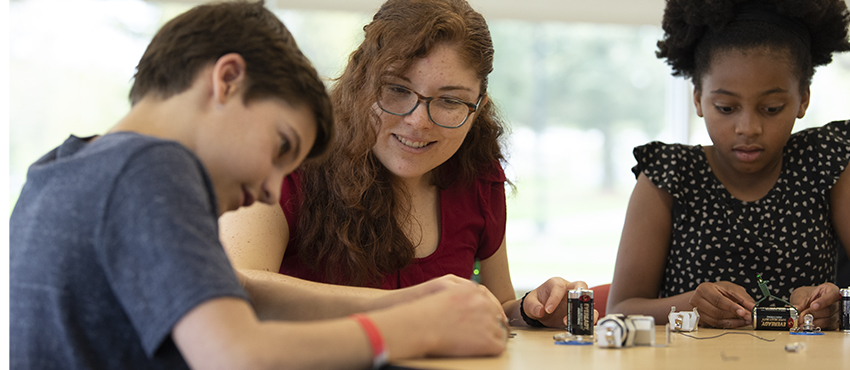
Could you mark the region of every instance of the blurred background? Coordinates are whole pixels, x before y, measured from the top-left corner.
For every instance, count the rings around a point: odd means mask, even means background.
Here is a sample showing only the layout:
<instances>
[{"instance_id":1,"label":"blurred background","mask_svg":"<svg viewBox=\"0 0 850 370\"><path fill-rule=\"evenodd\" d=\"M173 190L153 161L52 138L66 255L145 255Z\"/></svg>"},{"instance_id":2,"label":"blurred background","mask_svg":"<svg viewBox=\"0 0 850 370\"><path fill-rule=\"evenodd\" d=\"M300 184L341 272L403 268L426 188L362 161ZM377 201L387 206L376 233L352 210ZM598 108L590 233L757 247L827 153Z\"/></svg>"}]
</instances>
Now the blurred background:
<instances>
[{"instance_id":1,"label":"blurred background","mask_svg":"<svg viewBox=\"0 0 850 370\"><path fill-rule=\"evenodd\" d=\"M507 147L509 163L506 170L517 189L508 196L508 253L515 289L525 292L553 276L585 281L591 286L610 282L629 195L634 184L632 147L654 140L710 145L701 120L693 114L690 83L671 76L666 63L655 58L656 42L662 36L660 25L664 0L617 0L595 1L559 0L470 0L471 4L488 19L496 50L496 62L488 93L512 128ZM11 0L9 10L9 214L22 187L28 166L71 134L86 136L104 132L129 111L128 94L135 66L156 30L165 22L201 1L81 0ZM330 86L362 38L362 29L383 1L379 0L281 0L265 2L281 18ZM838 55L832 64L817 71L812 88L812 102L805 118L797 122L796 130L850 117L850 55Z\"/></svg>"}]
</instances>

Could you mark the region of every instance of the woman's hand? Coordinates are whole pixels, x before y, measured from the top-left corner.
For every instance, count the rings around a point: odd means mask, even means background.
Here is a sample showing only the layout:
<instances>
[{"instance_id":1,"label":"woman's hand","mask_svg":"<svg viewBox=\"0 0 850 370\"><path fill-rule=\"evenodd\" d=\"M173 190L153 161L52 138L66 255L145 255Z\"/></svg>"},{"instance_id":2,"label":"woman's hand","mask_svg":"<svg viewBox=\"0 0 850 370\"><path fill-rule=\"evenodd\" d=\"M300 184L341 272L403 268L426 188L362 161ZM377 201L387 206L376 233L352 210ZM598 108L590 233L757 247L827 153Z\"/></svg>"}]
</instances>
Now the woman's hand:
<instances>
[{"instance_id":1,"label":"woman's hand","mask_svg":"<svg viewBox=\"0 0 850 370\"><path fill-rule=\"evenodd\" d=\"M838 328L838 300L840 299L839 288L835 285L831 283L825 283L818 286L808 286L796 288L793 292L790 298L790 302L798 309L799 313L798 323L802 324L802 320L805 314L812 314L814 320L812 325L821 327L824 330L834 330Z\"/></svg>"},{"instance_id":2,"label":"woman's hand","mask_svg":"<svg viewBox=\"0 0 850 370\"><path fill-rule=\"evenodd\" d=\"M582 281L571 282L559 277L555 277L548 280L537 288L528 293L522 306L525 312L528 317L539 321L548 327L563 327L567 325L568 305L567 291L571 290L588 288L587 284ZM599 314L594 309L594 322Z\"/></svg>"},{"instance_id":3,"label":"woman's hand","mask_svg":"<svg viewBox=\"0 0 850 370\"><path fill-rule=\"evenodd\" d=\"M725 281L719 282L702 282L693 293L689 301L690 305L697 308L700 315L700 324L704 326L722 328L735 328L752 324L752 310L756 303L749 295L744 288L739 285Z\"/></svg>"}]
</instances>

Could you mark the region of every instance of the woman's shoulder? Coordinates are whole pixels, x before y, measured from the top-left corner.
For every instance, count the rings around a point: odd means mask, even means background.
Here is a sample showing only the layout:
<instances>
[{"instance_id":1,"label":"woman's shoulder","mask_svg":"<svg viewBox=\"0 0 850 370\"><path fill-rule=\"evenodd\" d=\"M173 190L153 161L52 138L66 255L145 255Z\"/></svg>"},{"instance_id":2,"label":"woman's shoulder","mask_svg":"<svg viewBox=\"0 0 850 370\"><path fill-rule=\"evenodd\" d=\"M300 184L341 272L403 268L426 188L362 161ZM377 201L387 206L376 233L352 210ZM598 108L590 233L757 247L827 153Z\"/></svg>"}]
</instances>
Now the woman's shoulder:
<instances>
[{"instance_id":1,"label":"woman's shoulder","mask_svg":"<svg viewBox=\"0 0 850 370\"><path fill-rule=\"evenodd\" d=\"M493 161L493 162L477 166L474 177L471 182L455 180L447 187L441 191L441 196L445 202L447 199L453 206L464 207L462 203L471 209L489 208L492 204L503 204L505 196L505 184L507 180L504 170L500 161Z\"/></svg>"},{"instance_id":2,"label":"woman's shoulder","mask_svg":"<svg viewBox=\"0 0 850 370\"><path fill-rule=\"evenodd\" d=\"M288 181L300 184L303 170L300 166L287 175L285 177L286 181Z\"/></svg>"},{"instance_id":3,"label":"woman's shoulder","mask_svg":"<svg viewBox=\"0 0 850 370\"><path fill-rule=\"evenodd\" d=\"M473 170L469 171L465 171L461 170L460 165L456 160L449 160L440 167L439 177L444 180L437 183L442 189L453 188L466 188L473 186L489 185L493 183L503 183L508 181L500 160L495 160L481 164L473 165ZM461 178L463 173L470 173L466 179Z\"/></svg>"},{"instance_id":4,"label":"woman's shoulder","mask_svg":"<svg viewBox=\"0 0 850 370\"><path fill-rule=\"evenodd\" d=\"M292 234L297 226L294 221L298 218L299 211L303 200L303 193L301 181L302 171L300 168L285 176L282 182L279 204L284 212Z\"/></svg>"},{"instance_id":5,"label":"woman's shoulder","mask_svg":"<svg viewBox=\"0 0 850 370\"><path fill-rule=\"evenodd\" d=\"M501 162L497 160L494 161L480 168L476 177L478 181L490 183L496 182L500 182L502 183L507 181L507 179Z\"/></svg>"}]
</instances>

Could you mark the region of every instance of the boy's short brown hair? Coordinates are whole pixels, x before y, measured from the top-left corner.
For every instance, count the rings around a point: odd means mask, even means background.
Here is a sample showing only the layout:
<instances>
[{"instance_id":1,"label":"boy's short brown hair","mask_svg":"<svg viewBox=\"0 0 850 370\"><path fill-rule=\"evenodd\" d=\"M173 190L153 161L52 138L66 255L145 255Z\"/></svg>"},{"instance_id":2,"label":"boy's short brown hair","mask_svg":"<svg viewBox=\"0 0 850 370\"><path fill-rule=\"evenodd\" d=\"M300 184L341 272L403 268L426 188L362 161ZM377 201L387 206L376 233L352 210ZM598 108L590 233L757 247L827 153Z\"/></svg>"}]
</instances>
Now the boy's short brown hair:
<instances>
[{"instance_id":1,"label":"boy's short brown hair","mask_svg":"<svg viewBox=\"0 0 850 370\"><path fill-rule=\"evenodd\" d=\"M132 106L149 94L165 99L189 89L197 74L204 68L214 63L222 56L229 53L238 53L246 62L247 87L242 101L247 104L255 100L267 98L280 98L294 105L306 104L313 112L317 122L317 136L307 158L319 156L325 151L332 136L332 109L325 87L311 63L301 52L292 36L280 20L260 2L237 1L197 6L166 23L153 38L137 66L133 84L129 96Z\"/></svg>"}]
</instances>

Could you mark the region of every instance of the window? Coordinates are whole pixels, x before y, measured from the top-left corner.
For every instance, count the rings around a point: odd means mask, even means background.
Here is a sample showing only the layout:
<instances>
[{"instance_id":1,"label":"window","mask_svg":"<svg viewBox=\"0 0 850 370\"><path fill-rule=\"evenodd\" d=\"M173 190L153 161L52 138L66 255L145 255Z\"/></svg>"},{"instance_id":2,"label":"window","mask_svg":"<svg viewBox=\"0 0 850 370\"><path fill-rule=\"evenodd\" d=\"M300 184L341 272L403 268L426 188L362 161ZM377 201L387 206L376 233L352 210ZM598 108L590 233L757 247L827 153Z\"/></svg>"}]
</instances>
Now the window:
<instances>
[{"instance_id":1,"label":"window","mask_svg":"<svg viewBox=\"0 0 850 370\"><path fill-rule=\"evenodd\" d=\"M701 122L692 112L689 84L671 76L668 66L654 57L655 43L661 36L660 28L652 26L523 21L488 17L496 49L496 65L490 81L490 94L511 126L508 173L518 190L508 198L508 250L515 289L525 291L553 276L586 281L590 286L610 282L629 195L634 184L632 148L652 140L710 144ZM63 0L15 1L10 2L10 204L13 208L29 165L72 133L81 136L103 133L129 110L127 97L136 63L156 30L169 19L191 7L192 2ZM371 13L276 9L276 13L293 33L300 46L328 81L340 73L350 53L362 38L362 28L371 18ZM812 104L806 118L799 121L796 129L821 125L832 120L850 118L847 98L850 94L850 54L838 55L830 66L818 70L812 88Z\"/></svg>"},{"instance_id":2,"label":"window","mask_svg":"<svg viewBox=\"0 0 850 370\"><path fill-rule=\"evenodd\" d=\"M517 191L509 200L508 250L514 285L518 290L532 288L553 276L561 276L569 280L584 280L590 285L610 282L627 201L635 179L629 169L633 163L631 148L651 140L672 140L665 115L669 69L654 57L655 43L661 35L658 27L567 23L534 23L523 21L495 20L490 22L496 48L496 65L491 81L493 98L501 107L513 130L509 148L509 176L515 183Z\"/></svg>"}]
</instances>

